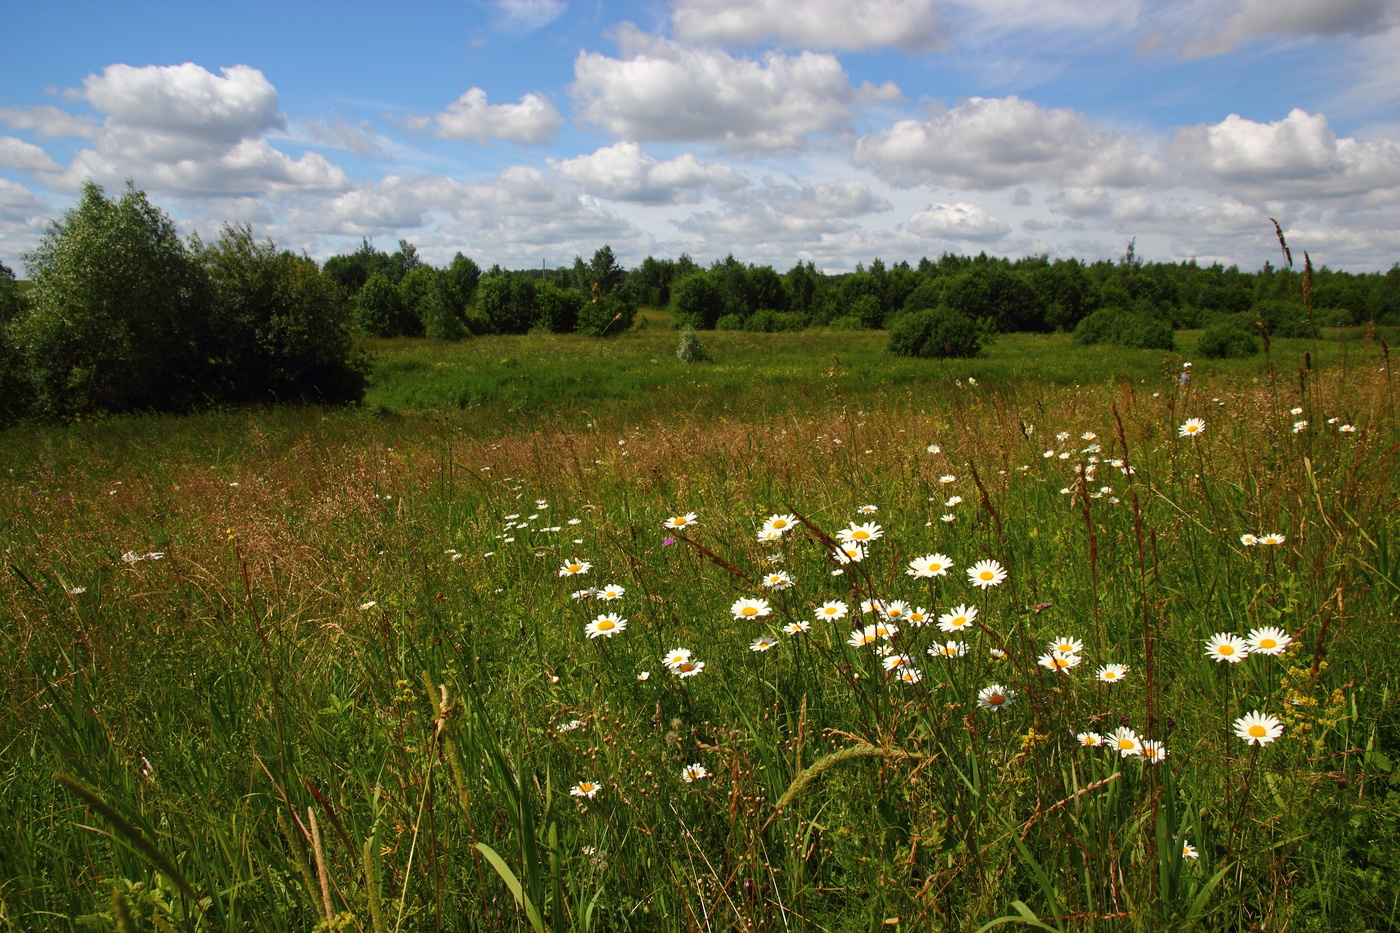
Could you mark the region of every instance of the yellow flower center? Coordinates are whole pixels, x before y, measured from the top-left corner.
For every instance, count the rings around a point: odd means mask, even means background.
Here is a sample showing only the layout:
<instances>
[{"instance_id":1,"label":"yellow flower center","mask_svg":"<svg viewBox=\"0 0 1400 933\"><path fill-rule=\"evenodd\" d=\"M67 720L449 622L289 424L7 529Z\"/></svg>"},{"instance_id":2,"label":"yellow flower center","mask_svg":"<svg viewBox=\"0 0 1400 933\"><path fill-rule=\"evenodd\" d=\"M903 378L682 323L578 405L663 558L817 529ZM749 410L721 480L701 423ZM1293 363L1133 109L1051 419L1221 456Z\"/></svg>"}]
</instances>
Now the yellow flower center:
<instances>
[{"instance_id":1,"label":"yellow flower center","mask_svg":"<svg viewBox=\"0 0 1400 933\"><path fill-rule=\"evenodd\" d=\"M609 630L613 628L615 624L612 620L603 619L598 621L597 626L598 630L603 631Z\"/></svg>"},{"instance_id":2,"label":"yellow flower center","mask_svg":"<svg viewBox=\"0 0 1400 933\"><path fill-rule=\"evenodd\" d=\"M993 694L988 699L989 705L998 706L1005 702L1005 697L1000 694Z\"/></svg>"},{"instance_id":3,"label":"yellow flower center","mask_svg":"<svg viewBox=\"0 0 1400 933\"><path fill-rule=\"evenodd\" d=\"M1130 739L1120 739L1117 744L1119 749L1124 750L1129 750L1134 748L1135 743Z\"/></svg>"},{"instance_id":4,"label":"yellow flower center","mask_svg":"<svg viewBox=\"0 0 1400 933\"><path fill-rule=\"evenodd\" d=\"M1229 644L1223 644L1218 647L1218 652L1222 655L1228 656L1234 654L1235 650L1233 646Z\"/></svg>"},{"instance_id":5,"label":"yellow flower center","mask_svg":"<svg viewBox=\"0 0 1400 933\"><path fill-rule=\"evenodd\" d=\"M1263 650L1274 649L1277 645L1277 640L1270 638L1264 638L1259 640L1259 648Z\"/></svg>"},{"instance_id":6,"label":"yellow flower center","mask_svg":"<svg viewBox=\"0 0 1400 933\"><path fill-rule=\"evenodd\" d=\"M752 616L757 614L757 610L756 607L746 606L741 611L742 614L746 616Z\"/></svg>"},{"instance_id":7,"label":"yellow flower center","mask_svg":"<svg viewBox=\"0 0 1400 933\"><path fill-rule=\"evenodd\" d=\"M787 521L779 519L774 521L771 526L775 529L779 529L783 528L787 526Z\"/></svg>"},{"instance_id":8,"label":"yellow flower center","mask_svg":"<svg viewBox=\"0 0 1400 933\"><path fill-rule=\"evenodd\" d=\"M695 669L695 665L690 662L683 662L678 666L678 670L682 673L687 673L692 671Z\"/></svg>"},{"instance_id":9,"label":"yellow flower center","mask_svg":"<svg viewBox=\"0 0 1400 933\"><path fill-rule=\"evenodd\" d=\"M1254 724L1249 727L1247 731L1251 737L1257 738L1261 738L1267 735L1267 731L1265 727L1258 724Z\"/></svg>"},{"instance_id":10,"label":"yellow flower center","mask_svg":"<svg viewBox=\"0 0 1400 933\"><path fill-rule=\"evenodd\" d=\"M1109 670L1104 673L1104 680L1111 680L1116 679L1117 673Z\"/></svg>"},{"instance_id":11,"label":"yellow flower center","mask_svg":"<svg viewBox=\"0 0 1400 933\"><path fill-rule=\"evenodd\" d=\"M582 568L580 564L570 564L568 569L574 573L580 572Z\"/></svg>"},{"instance_id":12,"label":"yellow flower center","mask_svg":"<svg viewBox=\"0 0 1400 933\"><path fill-rule=\"evenodd\" d=\"M858 531L853 533L852 537L858 540L864 540L869 537L869 533L862 531Z\"/></svg>"},{"instance_id":13,"label":"yellow flower center","mask_svg":"<svg viewBox=\"0 0 1400 933\"><path fill-rule=\"evenodd\" d=\"M580 791L586 793L591 792L595 786L592 782L581 782L578 786Z\"/></svg>"},{"instance_id":14,"label":"yellow flower center","mask_svg":"<svg viewBox=\"0 0 1400 933\"><path fill-rule=\"evenodd\" d=\"M985 570L980 573L980 579L985 580L989 580L993 579L994 575L991 571Z\"/></svg>"}]
</instances>

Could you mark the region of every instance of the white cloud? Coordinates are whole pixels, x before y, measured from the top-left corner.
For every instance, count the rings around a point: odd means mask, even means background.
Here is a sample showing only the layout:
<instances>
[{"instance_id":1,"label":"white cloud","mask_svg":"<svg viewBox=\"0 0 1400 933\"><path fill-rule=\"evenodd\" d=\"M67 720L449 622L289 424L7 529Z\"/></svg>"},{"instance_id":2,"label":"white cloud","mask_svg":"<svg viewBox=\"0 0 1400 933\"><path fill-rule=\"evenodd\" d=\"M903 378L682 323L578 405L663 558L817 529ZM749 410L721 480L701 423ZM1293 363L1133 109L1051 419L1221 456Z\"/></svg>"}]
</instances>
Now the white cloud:
<instances>
[{"instance_id":1,"label":"white cloud","mask_svg":"<svg viewBox=\"0 0 1400 933\"><path fill-rule=\"evenodd\" d=\"M572 159L548 161L552 168L564 177L580 185L592 196L646 204L673 204L697 199L707 191L723 196L746 186L747 182L729 166L718 163L702 163L689 153L667 161L657 161L634 142L624 141Z\"/></svg>"},{"instance_id":2,"label":"white cloud","mask_svg":"<svg viewBox=\"0 0 1400 933\"><path fill-rule=\"evenodd\" d=\"M934 204L910 217L905 228L909 232L921 237L936 239L961 240L994 240L1002 238L1010 232L1011 228L1006 222L987 213L983 208L971 203L960 202L952 204Z\"/></svg>"},{"instance_id":3,"label":"white cloud","mask_svg":"<svg viewBox=\"0 0 1400 933\"><path fill-rule=\"evenodd\" d=\"M19 258L21 253L30 251L37 245L49 215L48 205L22 185L4 178L0 178L0 259L18 275L22 275L22 265Z\"/></svg>"},{"instance_id":4,"label":"white cloud","mask_svg":"<svg viewBox=\"0 0 1400 933\"><path fill-rule=\"evenodd\" d=\"M772 40L789 47L861 51L892 47L911 52L924 52L948 48L951 31L931 0L753 0L747 3L730 0L676 0L671 13L675 34L680 39L747 47Z\"/></svg>"},{"instance_id":5,"label":"white cloud","mask_svg":"<svg viewBox=\"0 0 1400 933\"><path fill-rule=\"evenodd\" d=\"M891 209L890 202L874 193L861 181L841 181L814 185L767 185L726 206L723 210L699 212L675 223L676 228L691 237L679 246L694 256L721 256L734 252L737 244L742 244L743 259L750 262L767 262L785 268L796 259L817 259L825 263L844 253L844 259L836 262L837 267L846 266L868 238L854 218Z\"/></svg>"},{"instance_id":6,"label":"white cloud","mask_svg":"<svg viewBox=\"0 0 1400 933\"><path fill-rule=\"evenodd\" d=\"M857 143L853 160L898 185L959 185L979 189L992 189L1038 181L1063 184L1135 186L1161 176L1162 166L1132 137L1103 127L1080 113L1066 108L1047 109L1013 95L1005 98L969 98L950 110L935 106L925 120L902 120L887 130L863 137Z\"/></svg>"},{"instance_id":7,"label":"white cloud","mask_svg":"<svg viewBox=\"0 0 1400 933\"><path fill-rule=\"evenodd\" d=\"M1184 52L1187 56L1220 54L1234 49L1243 43L1266 37L1303 38L1327 38L1370 35L1386 32L1397 22L1397 4L1392 0L1225 0L1196 6L1205 8L1188 28Z\"/></svg>"},{"instance_id":8,"label":"white cloud","mask_svg":"<svg viewBox=\"0 0 1400 933\"><path fill-rule=\"evenodd\" d=\"M844 128L855 103L897 99L900 91L893 85L851 87L848 75L834 55L805 51L792 56L769 51L759 60L732 56L714 49L694 48L642 33L626 22L616 33L624 57L620 59L582 51L575 62L575 80L572 90L580 119L624 139L644 141L711 141L740 153L774 153L801 149L807 134Z\"/></svg>"},{"instance_id":9,"label":"white cloud","mask_svg":"<svg viewBox=\"0 0 1400 933\"><path fill-rule=\"evenodd\" d=\"M44 140L71 137L89 137L97 135L98 123L91 117L72 114L51 105L41 105L30 107L0 107L0 121L17 129L32 131L37 138Z\"/></svg>"},{"instance_id":10,"label":"white cloud","mask_svg":"<svg viewBox=\"0 0 1400 933\"><path fill-rule=\"evenodd\" d=\"M561 0L497 0L497 6L501 14L501 25L508 31L522 33L540 28L559 18L567 9L567 4Z\"/></svg>"},{"instance_id":11,"label":"white cloud","mask_svg":"<svg viewBox=\"0 0 1400 933\"><path fill-rule=\"evenodd\" d=\"M108 65L101 76L90 75L84 80L83 96L98 110L108 115L106 123L200 141L204 146L213 143L232 144L282 126L276 90L259 70L242 64L220 69L221 78L190 62L179 65L134 67L123 64Z\"/></svg>"},{"instance_id":12,"label":"white cloud","mask_svg":"<svg viewBox=\"0 0 1400 933\"><path fill-rule=\"evenodd\" d=\"M546 98L534 93L525 94L517 104L488 104L486 91L478 87L471 87L443 111L431 117L410 117L402 123L413 129L432 133L440 137L472 142L484 142L495 138L527 144L544 143L557 131L562 121L558 112Z\"/></svg>"},{"instance_id":13,"label":"white cloud","mask_svg":"<svg viewBox=\"0 0 1400 933\"><path fill-rule=\"evenodd\" d=\"M26 172L45 172L56 171L61 168L42 148L14 137L0 136L0 167Z\"/></svg>"},{"instance_id":14,"label":"white cloud","mask_svg":"<svg viewBox=\"0 0 1400 933\"><path fill-rule=\"evenodd\" d=\"M1232 114L1219 123L1177 128L1170 152L1185 171L1204 174L1206 181L1248 191L1260 197L1332 197L1358 195L1393 198L1400 187L1400 145L1391 139L1360 142L1351 137L1337 138L1323 114L1312 115L1295 108L1284 119L1264 124Z\"/></svg>"}]
</instances>

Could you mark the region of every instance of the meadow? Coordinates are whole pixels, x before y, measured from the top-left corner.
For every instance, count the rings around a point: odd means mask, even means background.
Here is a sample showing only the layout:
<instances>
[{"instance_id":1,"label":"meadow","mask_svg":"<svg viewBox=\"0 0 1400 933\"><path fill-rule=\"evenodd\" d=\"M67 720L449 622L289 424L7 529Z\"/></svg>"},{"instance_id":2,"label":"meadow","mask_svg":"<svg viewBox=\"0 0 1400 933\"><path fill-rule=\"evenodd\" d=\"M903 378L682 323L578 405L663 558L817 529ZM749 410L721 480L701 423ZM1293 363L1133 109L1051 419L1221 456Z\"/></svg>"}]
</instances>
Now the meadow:
<instances>
[{"instance_id":1,"label":"meadow","mask_svg":"<svg viewBox=\"0 0 1400 933\"><path fill-rule=\"evenodd\" d=\"M1328 331L1317 341L1274 340L1270 356L1198 364L1189 390L1174 384L1183 354L1076 347L1064 336L1004 335L978 358L940 363L890 357L879 332L703 333L712 363L679 362L674 332L654 313L641 328L607 341L554 335L371 343L376 375L362 409L242 409L182 417L121 417L0 434L0 692L0 930L383 931L794 930L1389 930L1400 924L1400 687L1395 394L1386 332Z\"/></svg>"}]
</instances>

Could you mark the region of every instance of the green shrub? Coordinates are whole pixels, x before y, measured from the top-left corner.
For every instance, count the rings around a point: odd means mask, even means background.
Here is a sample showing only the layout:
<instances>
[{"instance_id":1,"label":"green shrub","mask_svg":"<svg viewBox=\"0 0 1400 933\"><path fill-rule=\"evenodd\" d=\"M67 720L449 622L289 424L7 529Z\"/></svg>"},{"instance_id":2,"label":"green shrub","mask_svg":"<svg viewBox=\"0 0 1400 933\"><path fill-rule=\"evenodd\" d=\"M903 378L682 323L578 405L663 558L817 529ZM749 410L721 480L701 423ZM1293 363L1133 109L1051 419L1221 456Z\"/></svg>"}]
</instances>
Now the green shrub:
<instances>
[{"instance_id":1,"label":"green shrub","mask_svg":"<svg viewBox=\"0 0 1400 933\"><path fill-rule=\"evenodd\" d=\"M1200 356L1219 359L1230 358L1241 358L1256 355L1260 350L1259 341L1231 320L1221 319L1211 324L1202 334L1197 345L1197 351Z\"/></svg>"},{"instance_id":2,"label":"green shrub","mask_svg":"<svg viewBox=\"0 0 1400 933\"><path fill-rule=\"evenodd\" d=\"M871 329L861 319L850 315L845 315L831 319L827 325L831 330L844 331L863 331Z\"/></svg>"},{"instance_id":3,"label":"green shrub","mask_svg":"<svg viewBox=\"0 0 1400 933\"><path fill-rule=\"evenodd\" d=\"M682 331L676 354L677 358L684 362L692 363L697 362L705 362L710 360L709 355L701 343L693 328L687 327Z\"/></svg>"},{"instance_id":4,"label":"green shrub","mask_svg":"<svg viewBox=\"0 0 1400 933\"><path fill-rule=\"evenodd\" d=\"M945 307L911 311L899 317L890 328L889 351L897 355L927 358L962 358L975 356L982 350L978 325L965 314Z\"/></svg>"},{"instance_id":5,"label":"green shrub","mask_svg":"<svg viewBox=\"0 0 1400 933\"><path fill-rule=\"evenodd\" d=\"M576 332L590 336L616 336L631 328L637 309L614 292L603 295L596 300L585 302L579 312Z\"/></svg>"},{"instance_id":6,"label":"green shrub","mask_svg":"<svg viewBox=\"0 0 1400 933\"><path fill-rule=\"evenodd\" d=\"M1073 333L1073 340L1083 346L1104 343L1134 348L1171 350L1175 348L1174 334L1168 323L1142 313L1126 311L1116 306L1095 311L1080 321Z\"/></svg>"},{"instance_id":7,"label":"green shrub","mask_svg":"<svg viewBox=\"0 0 1400 933\"><path fill-rule=\"evenodd\" d=\"M743 330L745 327L745 321L744 317L738 314L727 314L722 316L715 322L715 330Z\"/></svg>"}]
</instances>

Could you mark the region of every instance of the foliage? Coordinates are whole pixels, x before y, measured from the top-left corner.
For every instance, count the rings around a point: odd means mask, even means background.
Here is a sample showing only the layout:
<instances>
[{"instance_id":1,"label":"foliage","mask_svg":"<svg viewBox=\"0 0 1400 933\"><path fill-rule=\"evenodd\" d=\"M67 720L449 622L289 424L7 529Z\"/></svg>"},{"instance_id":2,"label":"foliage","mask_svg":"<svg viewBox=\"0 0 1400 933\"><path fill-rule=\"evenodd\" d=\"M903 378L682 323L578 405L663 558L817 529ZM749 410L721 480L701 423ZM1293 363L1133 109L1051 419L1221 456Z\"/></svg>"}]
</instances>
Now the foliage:
<instances>
[{"instance_id":1,"label":"foliage","mask_svg":"<svg viewBox=\"0 0 1400 933\"><path fill-rule=\"evenodd\" d=\"M1073 335L1075 342L1082 345L1109 344L1144 349L1175 349L1175 339L1170 325L1160 320L1141 313L1126 311L1120 308L1113 307L1100 309L1088 315L1075 327Z\"/></svg>"},{"instance_id":2,"label":"foliage","mask_svg":"<svg viewBox=\"0 0 1400 933\"><path fill-rule=\"evenodd\" d=\"M375 272L359 291L355 299L356 320L361 332L368 336L377 337L412 336L419 331L418 322L406 305L402 294L391 276L384 272Z\"/></svg>"},{"instance_id":3,"label":"foliage","mask_svg":"<svg viewBox=\"0 0 1400 933\"><path fill-rule=\"evenodd\" d=\"M693 328L687 327L682 330L676 353L677 358L683 362L689 363L710 361L710 357Z\"/></svg>"},{"instance_id":4,"label":"foliage","mask_svg":"<svg viewBox=\"0 0 1400 933\"><path fill-rule=\"evenodd\" d=\"M603 296L597 300L584 302L578 312L578 319L575 331L580 334L595 337L620 335L631 327L636 314L636 308L615 292Z\"/></svg>"},{"instance_id":5,"label":"foliage","mask_svg":"<svg viewBox=\"0 0 1400 933\"><path fill-rule=\"evenodd\" d=\"M478 284L476 310L489 324L494 333L507 334L523 334L529 331L534 324L538 314L535 304L536 282L524 274L514 274L493 268L493 270L482 276Z\"/></svg>"},{"instance_id":6,"label":"foliage","mask_svg":"<svg viewBox=\"0 0 1400 933\"><path fill-rule=\"evenodd\" d=\"M1253 356L1261 351L1259 341L1236 321L1225 319L1216 321L1204 330L1197 343L1197 353L1203 357L1221 359Z\"/></svg>"},{"instance_id":7,"label":"foliage","mask_svg":"<svg viewBox=\"0 0 1400 933\"><path fill-rule=\"evenodd\" d=\"M688 326L698 330L713 330L719 319L726 315L724 298L711 275L704 272L698 272L674 284L672 291L672 316L676 326L684 327ZM736 312L728 313L737 316Z\"/></svg>"},{"instance_id":8,"label":"foliage","mask_svg":"<svg viewBox=\"0 0 1400 933\"><path fill-rule=\"evenodd\" d=\"M541 282L536 286L535 301L538 327L551 333L569 333L574 331L578 324L579 313L586 300L582 292L573 288L561 288L550 282Z\"/></svg>"},{"instance_id":9,"label":"foliage","mask_svg":"<svg viewBox=\"0 0 1400 933\"><path fill-rule=\"evenodd\" d=\"M964 313L944 307L911 311L899 317L889 330L889 351L895 355L926 358L963 358L976 356L982 350L977 325Z\"/></svg>"}]
</instances>

